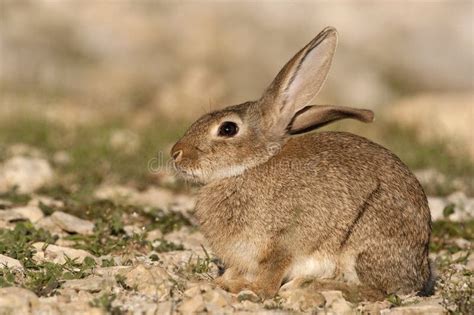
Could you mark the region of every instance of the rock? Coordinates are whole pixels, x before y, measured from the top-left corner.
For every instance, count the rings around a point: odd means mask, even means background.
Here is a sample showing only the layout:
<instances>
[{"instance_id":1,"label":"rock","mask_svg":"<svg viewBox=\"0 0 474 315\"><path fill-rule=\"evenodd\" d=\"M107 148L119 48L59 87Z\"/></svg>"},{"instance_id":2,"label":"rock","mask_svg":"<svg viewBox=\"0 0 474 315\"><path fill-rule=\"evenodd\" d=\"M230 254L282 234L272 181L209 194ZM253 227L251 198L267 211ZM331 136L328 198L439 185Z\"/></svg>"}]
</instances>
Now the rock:
<instances>
[{"instance_id":1,"label":"rock","mask_svg":"<svg viewBox=\"0 0 474 315\"><path fill-rule=\"evenodd\" d=\"M328 313L332 312L336 314L347 315L351 314L351 315L355 312L352 304L345 300L343 296L341 291L322 291L321 293L326 301L325 309Z\"/></svg>"},{"instance_id":2,"label":"rock","mask_svg":"<svg viewBox=\"0 0 474 315\"><path fill-rule=\"evenodd\" d=\"M171 206L176 203L176 197L174 193L170 190L162 188L155 187L151 187L146 190L142 192L135 196L133 200L134 202L142 205L146 205L156 207L165 210L169 210Z\"/></svg>"},{"instance_id":3,"label":"rock","mask_svg":"<svg viewBox=\"0 0 474 315\"><path fill-rule=\"evenodd\" d=\"M67 234L52 220L51 216L46 216L48 217L44 217L38 221L34 224L35 228L39 229L41 228L48 231L52 234L57 235L62 235L66 236Z\"/></svg>"},{"instance_id":4,"label":"rock","mask_svg":"<svg viewBox=\"0 0 474 315\"><path fill-rule=\"evenodd\" d=\"M206 307L207 311L211 311L213 310L217 312L229 306L232 301L232 297L225 291L219 288L214 288L209 290L208 290L202 294Z\"/></svg>"},{"instance_id":5,"label":"rock","mask_svg":"<svg viewBox=\"0 0 474 315\"><path fill-rule=\"evenodd\" d=\"M201 282L203 283L192 283L188 289L183 293L184 299L184 303L178 308L185 314L202 311L205 310L212 314L217 313L227 313L232 310L231 308L232 296L227 292L219 288L214 287L209 283Z\"/></svg>"},{"instance_id":6,"label":"rock","mask_svg":"<svg viewBox=\"0 0 474 315\"><path fill-rule=\"evenodd\" d=\"M124 228L123 228L125 232L128 236L134 236L132 235L137 234L139 235L144 233L145 231L139 227L134 225L126 225L128 226L124 226Z\"/></svg>"},{"instance_id":7,"label":"rock","mask_svg":"<svg viewBox=\"0 0 474 315\"><path fill-rule=\"evenodd\" d=\"M32 222L32 223L36 223L37 222L44 217L42 210L35 206L24 206L26 207L21 207L15 208L8 210L17 213L23 217L23 218L28 220Z\"/></svg>"},{"instance_id":8,"label":"rock","mask_svg":"<svg viewBox=\"0 0 474 315\"><path fill-rule=\"evenodd\" d=\"M173 305L172 301L166 301L164 302L158 303L157 310L152 314L168 315L172 315L173 313Z\"/></svg>"},{"instance_id":9,"label":"rock","mask_svg":"<svg viewBox=\"0 0 474 315\"><path fill-rule=\"evenodd\" d=\"M170 275L164 269L159 266L148 266L143 264L139 264L129 269L119 270L119 274L125 277L125 283L129 286L136 289L140 293L154 297L161 302L167 300L170 296L172 286L173 286Z\"/></svg>"},{"instance_id":10,"label":"rock","mask_svg":"<svg viewBox=\"0 0 474 315\"><path fill-rule=\"evenodd\" d=\"M21 214L10 210L10 209L8 210L0 210L0 221L6 222L10 222L26 220L26 218Z\"/></svg>"},{"instance_id":11,"label":"rock","mask_svg":"<svg viewBox=\"0 0 474 315\"><path fill-rule=\"evenodd\" d=\"M0 314L30 314L39 306L39 301L36 295L32 292L28 290L22 288L14 287L7 287L5 288L0 288Z\"/></svg>"},{"instance_id":12,"label":"rock","mask_svg":"<svg viewBox=\"0 0 474 315\"><path fill-rule=\"evenodd\" d=\"M61 211L55 211L51 216L52 221L58 225L62 229L67 232L72 233L76 233L80 234L87 235L93 234L94 225L92 222L78 218L72 215L65 213Z\"/></svg>"},{"instance_id":13,"label":"rock","mask_svg":"<svg viewBox=\"0 0 474 315\"><path fill-rule=\"evenodd\" d=\"M471 253L466 264L466 268L472 272L474 271L474 254L472 253Z\"/></svg>"},{"instance_id":14,"label":"rock","mask_svg":"<svg viewBox=\"0 0 474 315\"><path fill-rule=\"evenodd\" d=\"M53 262L59 264L64 264L66 261L66 256L77 261L75 262L82 263L87 256L96 260L98 260L92 255L84 250L58 246L44 243L45 242L38 242L31 245L37 250L33 257L37 261L48 261Z\"/></svg>"},{"instance_id":15,"label":"rock","mask_svg":"<svg viewBox=\"0 0 474 315\"><path fill-rule=\"evenodd\" d=\"M104 185L95 190L94 196L98 199L108 200L112 200L116 201L120 203L127 203L139 193L137 191L131 188L123 186L115 185Z\"/></svg>"},{"instance_id":16,"label":"rock","mask_svg":"<svg viewBox=\"0 0 474 315\"><path fill-rule=\"evenodd\" d=\"M284 299L284 306L292 310L306 312L315 311L322 308L326 304L326 300L324 296L320 293L313 290L308 290L299 288L297 289L289 290L285 290L280 292L280 296ZM342 292L341 297L342 299Z\"/></svg>"},{"instance_id":17,"label":"rock","mask_svg":"<svg viewBox=\"0 0 474 315\"><path fill-rule=\"evenodd\" d=\"M163 237L163 233L158 229L154 229L156 230L152 230L147 233L146 240L150 241L154 241Z\"/></svg>"},{"instance_id":18,"label":"rock","mask_svg":"<svg viewBox=\"0 0 474 315\"><path fill-rule=\"evenodd\" d=\"M465 239L461 238L457 238L453 240L455 241L454 242L459 248L464 250L471 249L472 245L473 244L469 241Z\"/></svg>"},{"instance_id":19,"label":"rock","mask_svg":"<svg viewBox=\"0 0 474 315\"><path fill-rule=\"evenodd\" d=\"M365 314L369 315L374 314L380 314L383 310L387 309L391 306L390 302L386 301L370 302L363 302L359 304L356 310L357 315L358 314Z\"/></svg>"},{"instance_id":20,"label":"rock","mask_svg":"<svg viewBox=\"0 0 474 315\"><path fill-rule=\"evenodd\" d=\"M186 250L181 251L172 251L158 254L160 266L166 268L170 272L176 271L178 269L182 269L186 267L191 260L195 255L192 251Z\"/></svg>"},{"instance_id":21,"label":"rock","mask_svg":"<svg viewBox=\"0 0 474 315\"><path fill-rule=\"evenodd\" d=\"M182 303L178 308L178 310L181 314L185 315L186 314L194 314L204 312L205 308L205 304L202 295L198 294L190 298L185 299Z\"/></svg>"},{"instance_id":22,"label":"rock","mask_svg":"<svg viewBox=\"0 0 474 315\"><path fill-rule=\"evenodd\" d=\"M118 313L122 314L152 315L172 315L173 305L172 301L158 302L158 303L151 298L147 296L129 291L131 293L119 294L114 301L113 305L120 308L121 312Z\"/></svg>"},{"instance_id":23,"label":"rock","mask_svg":"<svg viewBox=\"0 0 474 315\"><path fill-rule=\"evenodd\" d=\"M39 207L41 203L42 204L43 204L50 207L57 207L59 208L64 206L64 202L60 200L57 200L47 196L35 195L32 198L28 203L29 206L34 206Z\"/></svg>"},{"instance_id":24,"label":"rock","mask_svg":"<svg viewBox=\"0 0 474 315\"><path fill-rule=\"evenodd\" d=\"M84 291L77 292L73 290L68 291L64 290L60 290L60 294L49 297L43 297L39 299L40 303L38 307L34 309L34 315L39 314L57 315L68 314L76 315L77 314L100 315L104 315L106 314L105 310L91 306L90 303L95 297Z\"/></svg>"},{"instance_id":25,"label":"rock","mask_svg":"<svg viewBox=\"0 0 474 315\"><path fill-rule=\"evenodd\" d=\"M20 193L30 193L50 183L53 179L53 171L47 160L39 158L35 158L22 156L16 156L6 161L2 167L0 167L0 191L7 191L16 187Z\"/></svg>"},{"instance_id":26,"label":"rock","mask_svg":"<svg viewBox=\"0 0 474 315\"><path fill-rule=\"evenodd\" d=\"M119 274L123 274L125 272L129 271L134 267L128 266L115 266L111 267L98 267L94 269L94 274L104 277L110 277L114 278L115 276Z\"/></svg>"},{"instance_id":27,"label":"rock","mask_svg":"<svg viewBox=\"0 0 474 315\"><path fill-rule=\"evenodd\" d=\"M431 187L435 188L440 187L446 184L447 180L446 176L442 173L438 171L435 169L420 169L422 170L417 170L413 172L423 187Z\"/></svg>"},{"instance_id":28,"label":"rock","mask_svg":"<svg viewBox=\"0 0 474 315\"><path fill-rule=\"evenodd\" d=\"M279 305L273 300L266 300L262 303L256 303L246 300L243 301L238 303L236 303L232 304L233 309L244 312L244 314L265 314L264 309L266 309L270 310L279 308ZM269 312L270 315L274 312Z\"/></svg>"},{"instance_id":29,"label":"rock","mask_svg":"<svg viewBox=\"0 0 474 315\"><path fill-rule=\"evenodd\" d=\"M2 208L6 208L11 206L12 204L13 203L7 200L1 199L0 200L0 209Z\"/></svg>"},{"instance_id":30,"label":"rock","mask_svg":"<svg viewBox=\"0 0 474 315\"><path fill-rule=\"evenodd\" d=\"M164 236L165 240L172 242L176 244L181 244L187 249L192 250L196 252L202 252L202 246L208 244L204 237L202 233L198 231L191 231L188 227L184 227L177 231L174 231Z\"/></svg>"},{"instance_id":31,"label":"rock","mask_svg":"<svg viewBox=\"0 0 474 315\"><path fill-rule=\"evenodd\" d=\"M448 313L439 303L433 302L428 300L428 301L412 305L397 307L383 310L379 313L382 315L423 315L427 314L434 315L443 315Z\"/></svg>"},{"instance_id":32,"label":"rock","mask_svg":"<svg viewBox=\"0 0 474 315\"><path fill-rule=\"evenodd\" d=\"M244 290L240 292L239 292L237 296L237 300L240 302L245 301L250 301L255 303L260 302L261 299L260 298L257 294L252 291L248 290Z\"/></svg>"},{"instance_id":33,"label":"rock","mask_svg":"<svg viewBox=\"0 0 474 315\"><path fill-rule=\"evenodd\" d=\"M9 145L7 149L6 155L9 157L20 156L25 156L39 158L43 158L44 156L43 152L39 149L30 145L22 143L14 143L16 144Z\"/></svg>"},{"instance_id":34,"label":"rock","mask_svg":"<svg viewBox=\"0 0 474 315\"><path fill-rule=\"evenodd\" d=\"M428 197L428 201L433 221L446 219L443 212L445 208L449 205L454 205L454 213L450 214L449 217L450 220L455 222L466 221L474 218L474 198L468 198L464 193L460 192L456 192L445 198L437 197Z\"/></svg>"},{"instance_id":35,"label":"rock","mask_svg":"<svg viewBox=\"0 0 474 315\"><path fill-rule=\"evenodd\" d=\"M101 277L95 275L91 275L86 278L82 279L78 279L68 280L64 282L61 286L61 288L66 289L72 289L78 291L82 290L92 292L98 292L103 290L107 288L111 288L115 285L115 281L113 278Z\"/></svg>"},{"instance_id":36,"label":"rock","mask_svg":"<svg viewBox=\"0 0 474 315\"><path fill-rule=\"evenodd\" d=\"M137 204L143 206L152 206L166 211L171 210L179 212L185 215L190 215L187 213L194 209L196 200L191 196L173 193L171 190L157 187L150 187L146 190L142 192L138 192L138 191L128 187L115 185L117 186L103 186L96 190L95 195L96 198L101 199L113 200L122 203Z\"/></svg>"},{"instance_id":37,"label":"rock","mask_svg":"<svg viewBox=\"0 0 474 315\"><path fill-rule=\"evenodd\" d=\"M0 254L0 268L6 267L7 268L12 269L23 270L23 267L21 263L16 259Z\"/></svg>"}]
</instances>

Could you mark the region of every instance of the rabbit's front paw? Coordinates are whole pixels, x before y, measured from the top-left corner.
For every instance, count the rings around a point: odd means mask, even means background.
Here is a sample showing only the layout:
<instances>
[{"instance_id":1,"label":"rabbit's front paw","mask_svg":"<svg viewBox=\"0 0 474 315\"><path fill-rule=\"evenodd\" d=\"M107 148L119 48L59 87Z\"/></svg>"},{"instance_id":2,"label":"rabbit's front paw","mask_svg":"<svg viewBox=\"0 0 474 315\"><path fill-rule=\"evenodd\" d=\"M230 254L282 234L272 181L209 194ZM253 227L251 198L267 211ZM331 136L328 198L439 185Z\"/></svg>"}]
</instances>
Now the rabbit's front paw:
<instances>
[{"instance_id":1,"label":"rabbit's front paw","mask_svg":"<svg viewBox=\"0 0 474 315\"><path fill-rule=\"evenodd\" d=\"M269 299L273 298L277 294L279 287L276 287L267 285L263 285L261 286L257 284L254 284L250 285L249 289L258 295L262 300Z\"/></svg>"},{"instance_id":2,"label":"rabbit's front paw","mask_svg":"<svg viewBox=\"0 0 474 315\"><path fill-rule=\"evenodd\" d=\"M227 279L223 276L219 277L214 280L215 284L223 289L228 291L232 293L238 293L243 290L246 289L250 289L251 286L246 279L243 278Z\"/></svg>"}]
</instances>

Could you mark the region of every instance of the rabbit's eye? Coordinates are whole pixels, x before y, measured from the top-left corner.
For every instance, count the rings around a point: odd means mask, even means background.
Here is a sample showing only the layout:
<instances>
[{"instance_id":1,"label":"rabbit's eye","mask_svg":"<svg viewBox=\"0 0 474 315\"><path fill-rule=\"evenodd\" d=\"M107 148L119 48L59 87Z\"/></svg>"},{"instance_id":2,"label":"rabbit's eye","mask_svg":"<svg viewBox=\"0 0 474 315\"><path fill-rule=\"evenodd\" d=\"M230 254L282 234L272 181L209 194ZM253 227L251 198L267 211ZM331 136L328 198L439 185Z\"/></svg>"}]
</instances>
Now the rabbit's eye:
<instances>
[{"instance_id":1,"label":"rabbit's eye","mask_svg":"<svg viewBox=\"0 0 474 315\"><path fill-rule=\"evenodd\" d=\"M226 121L221 124L218 131L218 136L225 137L231 137L235 136L238 132L239 129L236 123L228 121Z\"/></svg>"}]
</instances>

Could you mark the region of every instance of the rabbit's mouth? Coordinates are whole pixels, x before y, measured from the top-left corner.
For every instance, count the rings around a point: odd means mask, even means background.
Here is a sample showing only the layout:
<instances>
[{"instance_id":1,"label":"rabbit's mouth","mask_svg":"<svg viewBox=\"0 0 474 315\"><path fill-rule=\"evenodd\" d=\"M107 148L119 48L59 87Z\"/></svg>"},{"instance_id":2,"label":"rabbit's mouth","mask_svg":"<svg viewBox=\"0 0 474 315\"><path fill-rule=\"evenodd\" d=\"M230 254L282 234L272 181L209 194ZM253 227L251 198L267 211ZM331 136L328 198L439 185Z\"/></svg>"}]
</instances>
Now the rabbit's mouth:
<instances>
[{"instance_id":1,"label":"rabbit's mouth","mask_svg":"<svg viewBox=\"0 0 474 315\"><path fill-rule=\"evenodd\" d=\"M200 179L199 172L192 170L183 168L183 167L178 165L175 163L173 163L173 167L178 176L179 176L186 180L199 181L200 181Z\"/></svg>"}]
</instances>

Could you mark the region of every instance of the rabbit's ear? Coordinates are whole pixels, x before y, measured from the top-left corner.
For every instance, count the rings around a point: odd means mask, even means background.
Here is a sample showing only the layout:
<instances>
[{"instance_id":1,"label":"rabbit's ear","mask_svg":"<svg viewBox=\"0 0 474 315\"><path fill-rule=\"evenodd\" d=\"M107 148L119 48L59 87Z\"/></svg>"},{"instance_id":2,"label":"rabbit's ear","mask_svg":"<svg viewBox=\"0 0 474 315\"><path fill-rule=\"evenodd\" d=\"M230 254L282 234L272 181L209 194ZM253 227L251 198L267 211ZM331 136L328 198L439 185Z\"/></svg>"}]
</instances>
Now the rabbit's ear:
<instances>
[{"instance_id":1,"label":"rabbit's ear","mask_svg":"<svg viewBox=\"0 0 474 315\"><path fill-rule=\"evenodd\" d=\"M268 126L275 132L279 134L283 134L295 113L307 106L312 99L318 94L327 77L335 51L337 43L337 33L335 29L331 27L327 27L321 32L289 61L278 74L272 83L265 92L262 98L262 112Z\"/></svg>"},{"instance_id":2,"label":"rabbit's ear","mask_svg":"<svg viewBox=\"0 0 474 315\"><path fill-rule=\"evenodd\" d=\"M308 106L297 112L288 126L288 133L292 135L304 133L321 127L335 121L348 118L355 119L364 122L372 122L374 118L374 114L371 110L363 109L359 109L341 106L325 105L315 105L311 106Z\"/></svg>"}]
</instances>

